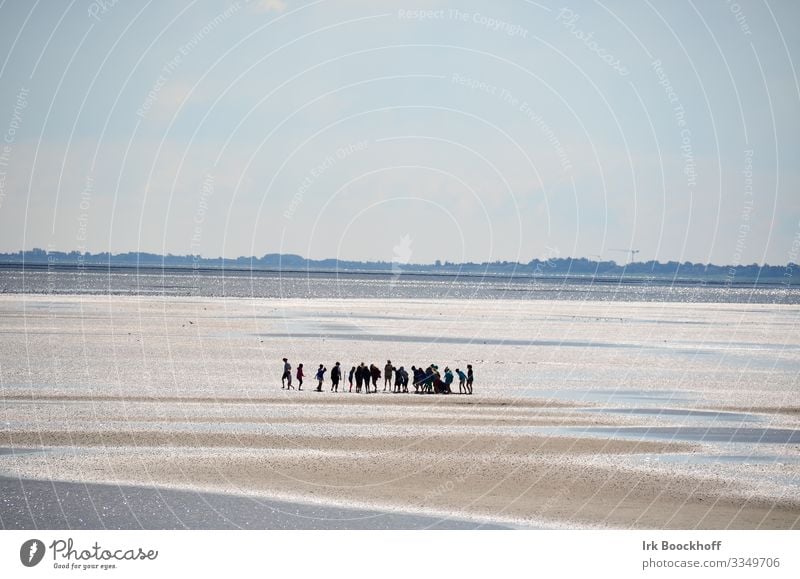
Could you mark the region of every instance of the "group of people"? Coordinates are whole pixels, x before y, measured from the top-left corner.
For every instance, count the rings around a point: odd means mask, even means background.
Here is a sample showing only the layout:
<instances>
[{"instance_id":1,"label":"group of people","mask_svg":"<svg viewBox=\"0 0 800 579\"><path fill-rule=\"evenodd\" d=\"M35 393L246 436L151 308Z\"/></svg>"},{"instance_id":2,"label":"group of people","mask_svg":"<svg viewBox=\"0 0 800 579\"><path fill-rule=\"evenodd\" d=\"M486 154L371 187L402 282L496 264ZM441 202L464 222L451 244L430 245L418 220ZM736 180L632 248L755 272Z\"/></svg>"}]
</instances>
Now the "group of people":
<instances>
[{"instance_id":1,"label":"group of people","mask_svg":"<svg viewBox=\"0 0 800 579\"><path fill-rule=\"evenodd\" d=\"M430 393L437 394L453 394L452 385L458 375L459 394L472 394L474 377L472 365L468 363L466 373L457 367L454 374L448 366L441 373L437 365L431 364L426 368L411 366L411 374L402 366L396 367L388 359L382 373L380 368L373 364L368 366L364 363L351 367L347 377L349 387L347 391L352 392L355 383L355 393L377 393L379 380L384 377L384 392L409 393L409 382L411 382L415 393L422 394ZM340 362L336 362L330 372L330 391L337 393L342 382L342 391L345 392L344 375ZM287 358L283 358L282 389L294 389L292 382L292 366ZM318 384L315 391L322 393L327 369L324 364L320 364L314 377ZM296 369L297 390L302 390L303 381L306 376L302 362Z\"/></svg>"}]
</instances>

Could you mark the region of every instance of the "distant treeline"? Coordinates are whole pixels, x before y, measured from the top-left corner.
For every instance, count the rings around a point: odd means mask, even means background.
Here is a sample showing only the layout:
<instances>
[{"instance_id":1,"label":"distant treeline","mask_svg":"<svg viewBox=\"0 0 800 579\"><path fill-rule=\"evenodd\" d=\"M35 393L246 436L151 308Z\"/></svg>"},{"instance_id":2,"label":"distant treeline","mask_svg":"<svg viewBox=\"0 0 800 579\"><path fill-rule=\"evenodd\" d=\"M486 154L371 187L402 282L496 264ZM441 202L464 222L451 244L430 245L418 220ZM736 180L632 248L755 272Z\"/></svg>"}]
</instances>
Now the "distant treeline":
<instances>
[{"instance_id":1,"label":"distant treeline","mask_svg":"<svg viewBox=\"0 0 800 579\"><path fill-rule=\"evenodd\" d=\"M775 265L739 265L733 266L670 261L665 263L654 261L619 264L612 260L595 261L584 258L552 258L544 260L534 259L526 263L502 261L475 263L436 262L432 264L418 264L378 261L354 261L334 259L315 260L292 254L266 254L261 257L207 258L196 255L163 255L141 252L133 252L113 254L48 251L36 248L32 250L13 253L0 253L0 264L12 265L16 264L88 267L108 266L131 267L167 267L201 269L256 269L286 271L308 270L322 271L382 272L389 273L492 274L551 277L568 276L597 276L676 277L741 283L750 280L771 280L793 285L800 282L797 264Z\"/></svg>"}]
</instances>

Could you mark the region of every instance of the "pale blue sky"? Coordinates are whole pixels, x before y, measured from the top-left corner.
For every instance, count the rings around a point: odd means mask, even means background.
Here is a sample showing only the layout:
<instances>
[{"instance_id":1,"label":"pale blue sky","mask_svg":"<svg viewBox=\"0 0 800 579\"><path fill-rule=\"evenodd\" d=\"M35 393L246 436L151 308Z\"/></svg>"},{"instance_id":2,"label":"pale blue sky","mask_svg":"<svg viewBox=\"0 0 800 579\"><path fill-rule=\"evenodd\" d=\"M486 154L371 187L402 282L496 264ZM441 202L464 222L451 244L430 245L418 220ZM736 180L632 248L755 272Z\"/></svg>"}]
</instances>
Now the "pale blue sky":
<instances>
[{"instance_id":1,"label":"pale blue sky","mask_svg":"<svg viewBox=\"0 0 800 579\"><path fill-rule=\"evenodd\" d=\"M61 250L126 251L235 256L288 251L316 258L428 261L527 260L557 255L626 260L620 249L637 248L639 260L739 263L796 261L800 232L800 92L798 82L800 3L791 1L507 2L228 0L193 2L28 2L10 0L0 6L0 252L40 246Z\"/></svg>"}]
</instances>

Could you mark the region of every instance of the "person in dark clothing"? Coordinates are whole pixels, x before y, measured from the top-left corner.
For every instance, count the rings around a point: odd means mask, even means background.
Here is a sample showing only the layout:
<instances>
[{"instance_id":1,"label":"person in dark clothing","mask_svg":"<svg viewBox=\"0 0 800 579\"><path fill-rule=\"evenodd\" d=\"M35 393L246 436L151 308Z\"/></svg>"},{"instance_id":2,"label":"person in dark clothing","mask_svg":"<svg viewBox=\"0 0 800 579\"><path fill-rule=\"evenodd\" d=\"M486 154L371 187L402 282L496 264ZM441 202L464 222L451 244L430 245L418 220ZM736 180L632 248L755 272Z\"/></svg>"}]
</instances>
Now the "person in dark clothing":
<instances>
[{"instance_id":1,"label":"person in dark clothing","mask_svg":"<svg viewBox=\"0 0 800 579\"><path fill-rule=\"evenodd\" d=\"M430 369L427 376L428 388L428 394L439 394L438 388L439 384L442 380L439 374L439 369L435 364L431 364Z\"/></svg>"},{"instance_id":2,"label":"person in dark clothing","mask_svg":"<svg viewBox=\"0 0 800 579\"><path fill-rule=\"evenodd\" d=\"M407 393L408 391L408 384L409 376L408 371L402 366L398 369L399 375L399 382L397 379L396 381L399 385L398 392Z\"/></svg>"},{"instance_id":3,"label":"person in dark clothing","mask_svg":"<svg viewBox=\"0 0 800 579\"><path fill-rule=\"evenodd\" d=\"M395 369L392 365L391 360L387 360L384 370L384 391L386 391L388 386L390 389L392 385L392 374Z\"/></svg>"},{"instance_id":4,"label":"person in dark clothing","mask_svg":"<svg viewBox=\"0 0 800 579\"><path fill-rule=\"evenodd\" d=\"M334 368L332 369L330 374L332 383L331 391L338 392L338 385L341 378L341 371L340 362L336 362Z\"/></svg>"},{"instance_id":5,"label":"person in dark clothing","mask_svg":"<svg viewBox=\"0 0 800 579\"><path fill-rule=\"evenodd\" d=\"M412 366L413 380L413 385L415 389L415 393L419 393L422 385L423 371L419 368Z\"/></svg>"},{"instance_id":6,"label":"person in dark clothing","mask_svg":"<svg viewBox=\"0 0 800 579\"><path fill-rule=\"evenodd\" d=\"M381 372L378 367L371 363L370 368L370 373L372 381L373 392L377 392L377 383L381 376Z\"/></svg>"},{"instance_id":7,"label":"person in dark clothing","mask_svg":"<svg viewBox=\"0 0 800 579\"><path fill-rule=\"evenodd\" d=\"M316 378L318 381L318 388L315 390L318 392L322 392L322 387L323 385L325 372L328 370L321 363L316 374Z\"/></svg>"},{"instance_id":8,"label":"person in dark clothing","mask_svg":"<svg viewBox=\"0 0 800 579\"><path fill-rule=\"evenodd\" d=\"M283 364L282 385L282 389L286 388L286 384L288 381L288 388L292 389L291 364L289 363L287 358L283 358L284 366Z\"/></svg>"},{"instance_id":9,"label":"person in dark clothing","mask_svg":"<svg viewBox=\"0 0 800 579\"><path fill-rule=\"evenodd\" d=\"M472 365L468 363L467 368L467 380L466 387L467 385L468 394L473 394L473 382L474 378Z\"/></svg>"},{"instance_id":10,"label":"person in dark clothing","mask_svg":"<svg viewBox=\"0 0 800 579\"><path fill-rule=\"evenodd\" d=\"M356 367L354 365L350 370L348 378L349 386L349 392L352 392L353 385L354 379L354 375L356 371Z\"/></svg>"},{"instance_id":11,"label":"person in dark clothing","mask_svg":"<svg viewBox=\"0 0 800 579\"><path fill-rule=\"evenodd\" d=\"M404 370L402 366L395 370L395 374L394 387L393 392L398 393L402 390L402 377Z\"/></svg>"},{"instance_id":12,"label":"person in dark clothing","mask_svg":"<svg viewBox=\"0 0 800 579\"><path fill-rule=\"evenodd\" d=\"M357 367L356 373L357 393L360 393L362 388L362 384L366 385L365 393L369 393L369 371L363 362Z\"/></svg>"},{"instance_id":13,"label":"person in dark clothing","mask_svg":"<svg viewBox=\"0 0 800 579\"><path fill-rule=\"evenodd\" d=\"M438 371L438 369L434 367L433 384L432 383L434 393L437 394L443 393L444 389L444 383L442 380L441 375Z\"/></svg>"},{"instance_id":14,"label":"person in dark clothing","mask_svg":"<svg viewBox=\"0 0 800 579\"><path fill-rule=\"evenodd\" d=\"M297 368L296 377L298 381L298 391L302 390L303 379L305 376L303 369L303 365L304 364L300 363Z\"/></svg>"}]
</instances>

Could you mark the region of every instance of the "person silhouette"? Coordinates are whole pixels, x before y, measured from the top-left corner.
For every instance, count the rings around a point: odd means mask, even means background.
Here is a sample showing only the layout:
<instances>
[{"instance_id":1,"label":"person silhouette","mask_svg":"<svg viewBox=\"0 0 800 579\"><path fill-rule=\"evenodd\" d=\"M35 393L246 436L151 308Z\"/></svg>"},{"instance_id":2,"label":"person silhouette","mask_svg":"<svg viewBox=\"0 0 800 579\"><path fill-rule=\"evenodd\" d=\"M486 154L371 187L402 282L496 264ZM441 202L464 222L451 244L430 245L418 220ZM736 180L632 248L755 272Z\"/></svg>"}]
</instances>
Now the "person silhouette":
<instances>
[{"instance_id":1,"label":"person silhouette","mask_svg":"<svg viewBox=\"0 0 800 579\"><path fill-rule=\"evenodd\" d=\"M341 378L341 371L340 362L337 361L332 369L330 374L332 383L331 391L338 392L338 385Z\"/></svg>"},{"instance_id":2,"label":"person silhouette","mask_svg":"<svg viewBox=\"0 0 800 579\"><path fill-rule=\"evenodd\" d=\"M318 381L318 386L316 390L318 392L322 392L322 387L323 385L325 372L327 371L323 364L320 364L318 370L316 374L316 378Z\"/></svg>"},{"instance_id":3,"label":"person silhouette","mask_svg":"<svg viewBox=\"0 0 800 579\"><path fill-rule=\"evenodd\" d=\"M387 362L384 368L384 391L386 391L388 386L391 390L392 382L392 374L395 369L392 365L391 360L387 360Z\"/></svg>"},{"instance_id":4,"label":"person silhouette","mask_svg":"<svg viewBox=\"0 0 800 579\"><path fill-rule=\"evenodd\" d=\"M455 371L459 378L459 393L462 394L466 392L466 381L467 377L465 373L458 368L457 367Z\"/></svg>"},{"instance_id":5,"label":"person silhouette","mask_svg":"<svg viewBox=\"0 0 800 579\"><path fill-rule=\"evenodd\" d=\"M288 389L293 389L292 385L292 381L291 372L292 367L287 358L283 358L284 366L283 364L282 385L282 389L287 388L288 383Z\"/></svg>"}]
</instances>

